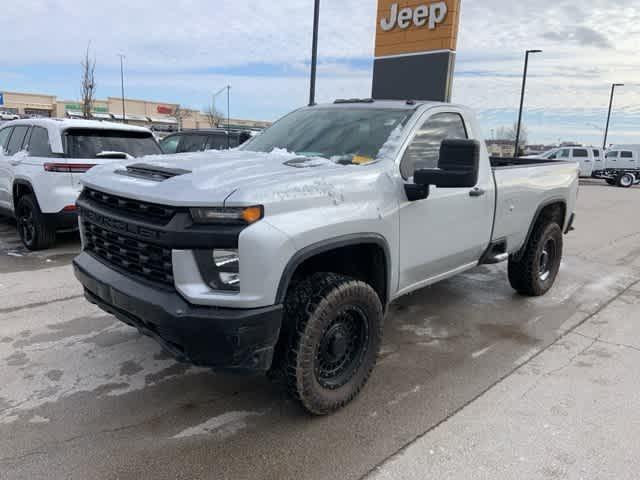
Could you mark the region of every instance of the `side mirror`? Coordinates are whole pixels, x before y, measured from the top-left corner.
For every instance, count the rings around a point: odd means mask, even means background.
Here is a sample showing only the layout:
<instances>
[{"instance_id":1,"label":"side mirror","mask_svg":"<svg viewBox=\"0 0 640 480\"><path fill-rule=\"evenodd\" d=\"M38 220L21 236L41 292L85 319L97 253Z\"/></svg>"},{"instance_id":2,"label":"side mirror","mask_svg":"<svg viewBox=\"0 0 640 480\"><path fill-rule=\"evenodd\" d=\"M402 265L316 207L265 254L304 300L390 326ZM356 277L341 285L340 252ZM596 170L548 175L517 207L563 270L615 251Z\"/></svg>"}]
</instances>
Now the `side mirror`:
<instances>
[{"instance_id":1,"label":"side mirror","mask_svg":"<svg viewBox=\"0 0 640 480\"><path fill-rule=\"evenodd\" d=\"M449 139L442 142L440 150L440 156L437 169L419 169L414 172L414 183L423 186L428 186L433 185L442 188L470 188L475 186L478 180L480 151L480 143L475 140L457 140Z\"/></svg>"}]
</instances>

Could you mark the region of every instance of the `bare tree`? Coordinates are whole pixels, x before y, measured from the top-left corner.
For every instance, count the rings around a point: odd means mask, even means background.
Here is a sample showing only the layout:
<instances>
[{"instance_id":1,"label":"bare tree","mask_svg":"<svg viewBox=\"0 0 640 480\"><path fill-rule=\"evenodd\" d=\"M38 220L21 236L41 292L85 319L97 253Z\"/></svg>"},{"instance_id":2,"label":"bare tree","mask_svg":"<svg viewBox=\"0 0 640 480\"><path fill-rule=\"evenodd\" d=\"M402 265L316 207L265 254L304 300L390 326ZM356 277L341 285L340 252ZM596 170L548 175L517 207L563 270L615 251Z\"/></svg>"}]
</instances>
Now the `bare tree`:
<instances>
[{"instance_id":1,"label":"bare tree","mask_svg":"<svg viewBox=\"0 0 640 480\"><path fill-rule=\"evenodd\" d=\"M204 108L204 113L205 117L210 127L213 128L217 127L223 117L222 114L215 109L214 105L210 105Z\"/></svg>"},{"instance_id":2,"label":"bare tree","mask_svg":"<svg viewBox=\"0 0 640 480\"><path fill-rule=\"evenodd\" d=\"M180 132L183 128L183 121L188 118L192 117L193 113L191 110L186 109L179 105L175 108L173 114L176 119L178 123L178 129Z\"/></svg>"},{"instance_id":3,"label":"bare tree","mask_svg":"<svg viewBox=\"0 0 640 480\"><path fill-rule=\"evenodd\" d=\"M499 127L496 131L496 140L507 140L513 142L515 145L515 141L517 132L517 121L510 127ZM526 126L522 123L520 131L520 136L519 145L522 150L528 144L528 130Z\"/></svg>"},{"instance_id":4,"label":"bare tree","mask_svg":"<svg viewBox=\"0 0 640 480\"><path fill-rule=\"evenodd\" d=\"M90 43L88 44L84 58L81 63L82 69L82 112L84 118L90 118L94 103L96 86L94 72L95 74L95 58L91 59L90 56Z\"/></svg>"}]
</instances>

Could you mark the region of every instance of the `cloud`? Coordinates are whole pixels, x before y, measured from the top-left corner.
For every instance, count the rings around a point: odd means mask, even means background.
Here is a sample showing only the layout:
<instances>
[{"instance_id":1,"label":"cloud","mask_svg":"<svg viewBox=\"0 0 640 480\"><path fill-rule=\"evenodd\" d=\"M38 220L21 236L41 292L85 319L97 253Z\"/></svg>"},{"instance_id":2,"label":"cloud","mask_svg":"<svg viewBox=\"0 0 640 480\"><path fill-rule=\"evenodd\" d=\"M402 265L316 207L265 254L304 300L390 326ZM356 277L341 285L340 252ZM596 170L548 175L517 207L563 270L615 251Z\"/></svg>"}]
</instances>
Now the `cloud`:
<instances>
[{"instance_id":1,"label":"cloud","mask_svg":"<svg viewBox=\"0 0 640 480\"><path fill-rule=\"evenodd\" d=\"M554 31L542 33L542 37L548 40L561 42L564 41L573 42L579 45L586 46L592 46L600 48L613 48L613 44L602 34L591 28L582 26L569 28L559 32Z\"/></svg>"}]
</instances>

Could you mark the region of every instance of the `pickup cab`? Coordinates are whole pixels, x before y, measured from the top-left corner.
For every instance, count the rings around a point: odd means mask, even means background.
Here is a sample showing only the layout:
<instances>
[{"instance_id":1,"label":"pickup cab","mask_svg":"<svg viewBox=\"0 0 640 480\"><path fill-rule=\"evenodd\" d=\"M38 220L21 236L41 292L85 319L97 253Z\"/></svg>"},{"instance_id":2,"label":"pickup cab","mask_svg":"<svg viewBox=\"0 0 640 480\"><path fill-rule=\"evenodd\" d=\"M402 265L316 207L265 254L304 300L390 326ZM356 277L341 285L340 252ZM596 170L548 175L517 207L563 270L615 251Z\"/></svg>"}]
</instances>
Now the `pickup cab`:
<instances>
[{"instance_id":1,"label":"pickup cab","mask_svg":"<svg viewBox=\"0 0 640 480\"><path fill-rule=\"evenodd\" d=\"M601 148L587 147L573 147L569 148L562 148L557 151L554 158L563 161L570 161L577 162L579 166L580 177L592 177L596 171L596 173L604 170L605 159L604 156L604 152Z\"/></svg>"},{"instance_id":2,"label":"pickup cab","mask_svg":"<svg viewBox=\"0 0 640 480\"><path fill-rule=\"evenodd\" d=\"M199 365L228 370L268 372L284 381L292 394L311 414L328 414L352 400L368 381L379 351L387 306L399 297L480 265L508 261L508 279L515 290L526 296L543 296L553 285L560 267L564 235L572 228L578 185L578 166L573 162L513 159L490 159L475 116L463 106L432 102L352 100L302 108L290 114L236 150L143 158L96 167L83 176L84 189L78 201L83 248L73 267L89 301L155 339L180 359Z\"/></svg>"}]
</instances>

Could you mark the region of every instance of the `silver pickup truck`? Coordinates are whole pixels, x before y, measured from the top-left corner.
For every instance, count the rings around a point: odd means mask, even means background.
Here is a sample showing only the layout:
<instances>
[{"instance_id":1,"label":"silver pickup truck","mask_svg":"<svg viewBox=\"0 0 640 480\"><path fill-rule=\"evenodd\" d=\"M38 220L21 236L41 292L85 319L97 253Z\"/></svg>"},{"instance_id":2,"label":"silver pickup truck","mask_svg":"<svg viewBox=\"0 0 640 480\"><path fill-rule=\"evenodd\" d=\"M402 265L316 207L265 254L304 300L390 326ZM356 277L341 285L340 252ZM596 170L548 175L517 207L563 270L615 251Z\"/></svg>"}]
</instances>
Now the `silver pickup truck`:
<instances>
[{"instance_id":1,"label":"silver pickup truck","mask_svg":"<svg viewBox=\"0 0 640 480\"><path fill-rule=\"evenodd\" d=\"M482 264L507 261L510 284L523 295L539 296L551 289L560 268L564 234L572 228L578 185L578 164L544 160L490 159L475 116L464 107L442 103L354 100L303 108L288 115L237 150L152 157L95 167L83 177L84 189L78 201L83 249L74 262L76 276L84 286L87 299L158 341L180 359L212 368L269 372L284 380L293 396L312 414L327 414L350 402L366 383L378 356L386 307L396 298Z\"/></svg>"}]
</instances>

